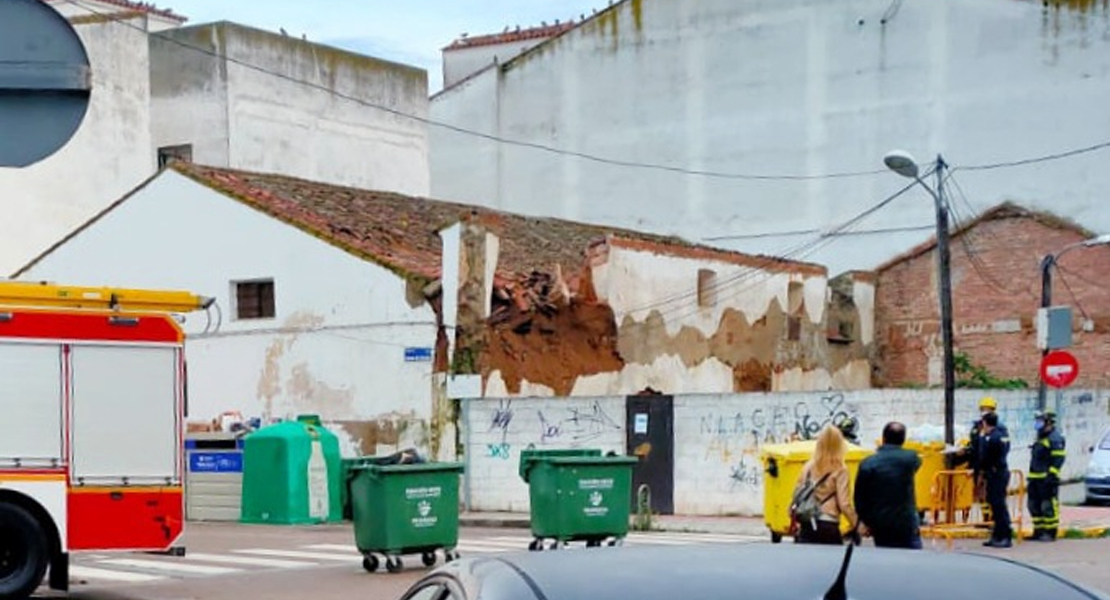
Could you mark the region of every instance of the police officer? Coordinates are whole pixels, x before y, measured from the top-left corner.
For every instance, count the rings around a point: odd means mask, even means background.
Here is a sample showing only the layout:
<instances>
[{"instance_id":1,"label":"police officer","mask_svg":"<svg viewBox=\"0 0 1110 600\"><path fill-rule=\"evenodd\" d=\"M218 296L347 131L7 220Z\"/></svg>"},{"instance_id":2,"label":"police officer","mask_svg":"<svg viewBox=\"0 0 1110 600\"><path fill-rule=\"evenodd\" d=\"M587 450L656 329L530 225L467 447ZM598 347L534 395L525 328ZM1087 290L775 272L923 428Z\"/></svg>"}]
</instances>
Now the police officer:
<instances>
[{"instance_id":1,"label":"police officer","mask_svg":"<svg viewBox=\"0 0 1110 600\"><path fill-rule=\"evenodd\" d=\"M1031 457L1028 478L1028 504L1034 527L1033 535L1028 539L1040 541L1055 541L1059 525L1059 503L1058 498L1060 473L1066 457L1065 439L1056 429L1056 414L1051 411L1037 414L1035 420L1037 439L1031 447Z\"/></svg>"},{"instance_id":2,"label":"police officer","mask_svg":"<svg viewBox=\"0 0 1110 600\"><path fill-rule=\"evenodd\" d=\"M998 415L993 412L988 412L982 418L978 448L977 464L982 478L985 482L987 501L990 507L993 523L992 537L983 546L999 548L1008 548L1012 546L1012 531L1009 510L1006 503L1008 486L1010 475L1007 460L1010 444L1008 434L999 426Z\"/></svg>"}]
</instances>

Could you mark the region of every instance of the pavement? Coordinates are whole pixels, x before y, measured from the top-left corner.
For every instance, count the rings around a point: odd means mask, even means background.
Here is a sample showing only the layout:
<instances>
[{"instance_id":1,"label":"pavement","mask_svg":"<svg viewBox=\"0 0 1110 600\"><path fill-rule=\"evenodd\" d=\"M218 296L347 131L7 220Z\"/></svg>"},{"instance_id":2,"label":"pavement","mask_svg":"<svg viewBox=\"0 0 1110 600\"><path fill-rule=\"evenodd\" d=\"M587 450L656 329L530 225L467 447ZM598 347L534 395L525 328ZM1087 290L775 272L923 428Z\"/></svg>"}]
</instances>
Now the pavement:
<instances>
[{"instance_id":1,"label":"pavement","mask_svg":"<svg viewBox=\"0 0 1110 600\"><path fill-rule=\"evenodd\" d=\"M748 536L769 536L769 531L762 517L746 517L730 516L724 517L661 515L652 517L652 531L682 533L701 533ZM1071 538L1110 537L1110 507L1081 506L1084 496L1082 483L1061 486L1061 536ZM468 527L526 529L530 527L529 515L524 513L479 512L465 512L460 515L460 526Z\"/></svg>"}]
</instances>

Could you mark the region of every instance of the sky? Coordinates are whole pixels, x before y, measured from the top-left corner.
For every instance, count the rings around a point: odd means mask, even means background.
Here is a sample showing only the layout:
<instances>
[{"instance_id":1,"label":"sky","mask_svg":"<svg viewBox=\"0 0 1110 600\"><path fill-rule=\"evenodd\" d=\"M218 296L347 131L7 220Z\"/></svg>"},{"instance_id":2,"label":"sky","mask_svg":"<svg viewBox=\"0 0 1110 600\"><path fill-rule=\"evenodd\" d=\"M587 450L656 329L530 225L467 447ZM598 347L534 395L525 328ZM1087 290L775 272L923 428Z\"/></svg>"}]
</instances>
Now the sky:
<instances>
[{"instance_id":1,"label":"sky","mask_svg":"<svg viewBox=\"0 0 1110 600\"><path fill-rule=\"evenodd\" d=\"M371 56L424 68L429 73L429 94L442 88L441 49L465 32L472 36L503 31L506 26L522 28L589 15L608 4L608 0L315 0L311 2L282 0L158 0L157 7L170 9L189 18L186 25L225 20L276 32L282 27L292 36L307 35L309 40L339 47Z\"/></svg>"}]
</instances>

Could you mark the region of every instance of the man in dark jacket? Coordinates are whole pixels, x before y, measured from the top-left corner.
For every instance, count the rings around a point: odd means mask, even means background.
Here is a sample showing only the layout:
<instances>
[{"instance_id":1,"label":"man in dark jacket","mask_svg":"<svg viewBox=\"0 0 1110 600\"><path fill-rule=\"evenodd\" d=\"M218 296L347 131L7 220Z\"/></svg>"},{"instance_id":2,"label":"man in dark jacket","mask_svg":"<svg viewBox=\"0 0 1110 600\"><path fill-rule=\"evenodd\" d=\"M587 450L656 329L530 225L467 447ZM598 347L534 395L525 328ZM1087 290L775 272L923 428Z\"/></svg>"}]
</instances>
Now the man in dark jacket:
<instances>
[{"instance_id":1,"label":"man in dark jacket","mask_svg":"<svg viewBox=\"0 0 1110 600\"><path fill-rule=\"evenodd\" d=\"M997 413L985 414L982 421L981 439L978 448L977 464L986 486L986 497L990 507L993 529L991 539L983 545L990 547L1007 548L1012 546L1012 532L1010 516L1006 501L1008 484L1010 475L1007 458L1010 447L1008 433L999 425Z\"/></svg>"},{"instance_id":2,"label":"man in dark jacket","mask_svg":"<svg viewBox=\"0 0 1110 600\"><path fill-rule=\"evenodd\" d=\"M883 427L882 442L876 453L863 460L859 467L855 486L854 501L860 521L870 533L878 547L922 549L914 483L915 476L922 463L917 453L903 449L907 430L902 423L892 422Z\"/></svg>"}]
</instances>

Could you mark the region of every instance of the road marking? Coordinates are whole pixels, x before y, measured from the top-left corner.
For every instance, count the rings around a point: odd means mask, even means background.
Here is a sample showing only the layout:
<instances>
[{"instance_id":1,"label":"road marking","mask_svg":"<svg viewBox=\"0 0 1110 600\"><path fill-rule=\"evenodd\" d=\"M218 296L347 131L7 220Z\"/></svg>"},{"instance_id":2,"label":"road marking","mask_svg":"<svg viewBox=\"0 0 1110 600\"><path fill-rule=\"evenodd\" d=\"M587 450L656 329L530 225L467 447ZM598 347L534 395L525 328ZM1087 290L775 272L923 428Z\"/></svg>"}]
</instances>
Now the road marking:
<instances>
[{"instance_id":1,"label":"road marking","mask_svg":"<svg viewBox=\"0 0 1110 600\"><path fill-rule=\"evenodd\" d=\"M116 571L76 565L69 566L69 574L71 578L111 581L130 582L137 583L164 580L166 577L150 574L137 573L122 571Z\"/></svg>"},{"instance_id":2,"label":"road marking","mask_svg":"<svg viewBox=\"0 0 1110 600\"><path fill-rule=\"evenodd\" d=\"M265 558L246 556L236 556L219 554L197 553L188 553L185 557L186 560L194 560L204 562L209 562L256 566L282 568L297 568L317 566L317 563L300 561L287 560L272 558Z\"/></svg>"},{"instance_id":3,"label":"road marking","mask_svg":"<svg viewBox=\"0 0 1110 600\"><path fill-rule=\"evenodd\" d=\"M357 549L354 545L348 544L315 544L303 546L301 547L308 550L313 550L333 552L337 552L343 554L349 554L353 553L358 554Z\"/></svg>"},{"instance_id":4,"label":"road marking","mask_svg":"<svg viewBox=\"0 0 1110 600\"><path fill-rule=\"evenodd\" d=\"M185 564L174 562L166 562L136 559L111 559L97 562L102 564L160 571L178 572L189 574L214 575L240 572L243 570L235 568Z\"/></svg>"},{"instance_id":5,"label":"road marking","mask_svg":"<svg viewBox=\"0 0 1110 600\"><path fill-rule=\"evenodd\" d=\"M249 554L287 558L296 558L312 560L326 560L347 562L357 558L361 555L356 551L352 551L346 554L342 555L331 553L265 549L248 549L234 550L234 552L242 554Z\"/></svg>"}]
</instances>

